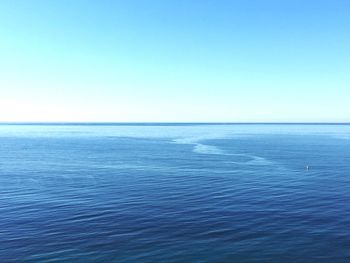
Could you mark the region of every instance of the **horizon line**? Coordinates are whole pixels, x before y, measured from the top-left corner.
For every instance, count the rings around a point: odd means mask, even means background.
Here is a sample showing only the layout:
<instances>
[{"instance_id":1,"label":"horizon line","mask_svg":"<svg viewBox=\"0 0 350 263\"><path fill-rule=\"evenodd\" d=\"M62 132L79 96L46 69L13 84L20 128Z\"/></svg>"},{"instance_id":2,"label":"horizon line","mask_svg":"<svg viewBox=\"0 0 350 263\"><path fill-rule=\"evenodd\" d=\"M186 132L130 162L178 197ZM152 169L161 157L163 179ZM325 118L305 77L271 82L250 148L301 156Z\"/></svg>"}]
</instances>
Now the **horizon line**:
<instances>
[{"instance_id":1,"label":"horizon line","mask_svg":"<svg viewBox=\"0 0 350 263\"><path fill-rule=\"evenodd\" d=\"M57 122L57 121L52 122L48 121L37 121L31 122L27 121L23 122L19 121L9 122L4 122L0 121L0 125L50 125L54 126L67 125L67 126L72 125L77 125L75 126L84 125L99 125L104 126L102 125L109 126L129 126L127 125L134 126L140 125L147 126L156 126L187 125L350 125L350 122L135 122L82 122L76 121L72 122L68 121Z\"/></svg>"}]
</instances>

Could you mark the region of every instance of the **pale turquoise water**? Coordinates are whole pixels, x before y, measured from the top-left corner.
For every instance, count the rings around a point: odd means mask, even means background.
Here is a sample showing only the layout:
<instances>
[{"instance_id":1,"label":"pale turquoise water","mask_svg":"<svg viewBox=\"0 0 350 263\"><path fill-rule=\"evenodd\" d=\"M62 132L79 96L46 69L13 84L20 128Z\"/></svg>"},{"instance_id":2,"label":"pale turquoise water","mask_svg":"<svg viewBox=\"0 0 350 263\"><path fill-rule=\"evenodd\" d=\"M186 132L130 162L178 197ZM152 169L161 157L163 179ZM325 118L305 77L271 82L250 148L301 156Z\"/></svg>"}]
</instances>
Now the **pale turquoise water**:
<instances>
[{"instance_id":1,"label":"pale turquoise water","mask_svg":"<svg viewBox=\"0 0 350 263\"><path fill-rule=\"evenodd\" d=\"M333 262L350 262L350 125L153 125L107 125L0 125L0 262Z\"/></svg>"}]
</instances>

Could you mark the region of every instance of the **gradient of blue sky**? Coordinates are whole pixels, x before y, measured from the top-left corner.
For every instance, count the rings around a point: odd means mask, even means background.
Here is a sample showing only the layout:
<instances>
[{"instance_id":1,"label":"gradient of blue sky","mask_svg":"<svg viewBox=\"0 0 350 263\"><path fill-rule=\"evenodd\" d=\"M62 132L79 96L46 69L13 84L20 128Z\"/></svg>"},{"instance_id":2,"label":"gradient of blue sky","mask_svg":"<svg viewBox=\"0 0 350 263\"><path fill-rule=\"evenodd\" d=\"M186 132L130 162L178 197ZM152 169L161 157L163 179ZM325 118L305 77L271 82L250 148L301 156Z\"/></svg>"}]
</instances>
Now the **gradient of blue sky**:
<instances>
[{"instance_id":1,"label":"gradient of blue sky","mask_svg":"<svg viewBox=\"0 0 350 263\"><path fill-rule=\"evenodd\" d=\"M127 0L121 1L55 0L0 0L0 121L350 121L350 1L328 0L230 0Z\"/></svg>"}]
</instances>

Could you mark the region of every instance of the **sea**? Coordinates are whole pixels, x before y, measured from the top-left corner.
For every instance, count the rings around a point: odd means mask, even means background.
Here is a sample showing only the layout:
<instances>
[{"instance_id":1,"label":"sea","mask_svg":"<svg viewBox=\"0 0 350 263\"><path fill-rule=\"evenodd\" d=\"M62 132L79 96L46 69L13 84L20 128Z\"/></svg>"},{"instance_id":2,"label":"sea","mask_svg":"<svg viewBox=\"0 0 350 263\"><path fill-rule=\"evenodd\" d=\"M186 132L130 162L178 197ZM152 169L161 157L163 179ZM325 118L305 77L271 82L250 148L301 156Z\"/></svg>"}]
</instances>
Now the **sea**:
<instances>
[{"instance_id":1,"label":"sea","mask_svg":"<svg viewBox=\"0 0 350 263\"><path fill-rule=\"evenodd\" d=\"M245 263L256 262L281 263L298 262L313 263L332 262L350 262L350 124L271 124L139 123L106 124L82 123L12 123L0 125L0 262L114 262L118 263L141 262L222 262Z\"/></svg>"}]
</instances>

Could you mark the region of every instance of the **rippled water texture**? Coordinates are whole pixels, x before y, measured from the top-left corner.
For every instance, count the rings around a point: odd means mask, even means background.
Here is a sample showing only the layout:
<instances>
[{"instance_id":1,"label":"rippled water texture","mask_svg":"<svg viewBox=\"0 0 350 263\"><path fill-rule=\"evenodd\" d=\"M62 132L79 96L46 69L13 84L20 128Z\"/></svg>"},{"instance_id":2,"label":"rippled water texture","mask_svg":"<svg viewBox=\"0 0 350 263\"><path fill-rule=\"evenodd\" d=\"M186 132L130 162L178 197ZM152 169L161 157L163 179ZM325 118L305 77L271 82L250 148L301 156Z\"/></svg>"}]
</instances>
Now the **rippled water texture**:
<instances>
[{"instance_id":1,"label":"rippled water texture","mask_svg":"<svg viewBox=\"0 0 350 263\"><path fill-rule=\"evenodd\" d=\"M344 125L146 125L82 125L0 125L0 262L241 262L350 262L350 126Z\"/></svg>"}]
</instances>

